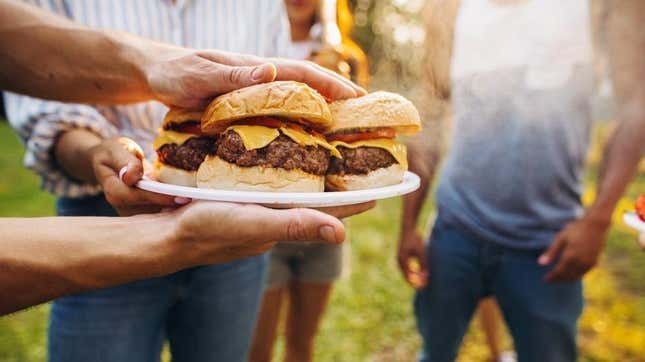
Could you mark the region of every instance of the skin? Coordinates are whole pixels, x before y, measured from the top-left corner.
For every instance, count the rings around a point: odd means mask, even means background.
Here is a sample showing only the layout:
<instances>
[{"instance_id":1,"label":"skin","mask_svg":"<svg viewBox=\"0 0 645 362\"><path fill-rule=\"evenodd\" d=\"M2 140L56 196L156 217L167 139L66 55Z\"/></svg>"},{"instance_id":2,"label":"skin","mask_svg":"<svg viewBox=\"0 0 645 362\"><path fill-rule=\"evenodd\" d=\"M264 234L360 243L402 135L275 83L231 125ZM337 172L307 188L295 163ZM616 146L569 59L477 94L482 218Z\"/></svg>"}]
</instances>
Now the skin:
<instances>
[{"instance_id":1,"label":"skin","mask_svg":"<svg viewBox=\"0 0 645 362\"><path fill-rule=\"evenodd\" d=\"M330 71L311 63L273 58L263 58L211 50L196 50L167 45L121 32L93 30L74 23L66 19L14 0L0 0L0 88L41 98L72 102L97 103L130 103L155 99L170 105L185 107L195 107L203 105L215 96L243 87L274 80L296 80L309 84L330 99L354 97L366 93L363 89Z\"/></svg>"},{"instance_id":2,"label":"skin","mask_svg":"<svg viewBox=\"0 0 645 362\"><path fill-rule=\"evenodd\" d=\"M332 287L330 283L311 283L293 281L289 285L269 290L264 293L263 300L249 359L249 361L270 361L277 336L277 329L283 304L287 300L285 331L286 343L284 361L289 362L305 362L313 360L314 343L315 337L318 331L320 322L328 303Z\"/></svg>"},{"instance_id":3,"label":"skin","mask_svg":"<svg viewBox=\"0 0 645 362\"><path fill-rule=\"evenodd\" d=\"M259 206L212 202L195 202L190 205L155 215L142 215L125 218L0 218L3 237L0 241L0 286L4 297L0 299L0 316L61 296L166 274L193 266L225 262L259 254L271 248L276 240L316 240L337 243L344 239L344 228L338 219L373 208L373 203L321 210L330 214L305 209L273 210ZM94 31L16 1L0 0L0 88L33 96L64 101L102 103L125 103L156 99L171 105L190 107L203 104L215 95L245 86L278 79L306 82L330 99L353 97L366 91L339 76L310 63L248 56L216 51L198 51L165 45L122 33ZM190 201L137 191L133 186L143 173L142 155L139 147L128 139L101 140L93 134L71 131L61 137L65 141L55 149L66 170L80 179L100 183L107 189L108 198L124 216L159 210L163 207L184 205Z\"/></svg>"},{"instance_id":4,"label":"skin","mask_svg":"<svg viewBox=\"0 0 645 362\"><path fill-rule=\"evenodd\" d=\"M257 205L245 205L217 202L194 202L189 205L167 212L150 215L139 215L125 218L93 217L6 218L0 219L3 237L0 241L0 288L7 297L0 298L0 316L58 297L93 289L108 287L139 279L161 276L189 267L221 263L261 254L272 248L276 239L300 241L318 240L322 242L339 243L345 239L345 230L338 218L369 209L374 204L365 204L339 208L330 208L320 211L308 209L273 210Z\"/></svg>"},{"instance_id":5,"label":"skin","mask_svg":"<svg viewBox=\"0 0 645 362\"><path fill-rule=\"evenodd\" d=\"M553 282L562 282L578 280L595 265L604 246L613 211L628 184L636 174L639 163L645 152L645 86L642 81L645 77L645 63L642 57L645 52L645 30L642 25L645 21L645 2L637 0L626 0L622 1L606 1L608 12L602 27L608 48L608 53L616 103L618 125L605 147L603 159L600 168L596 199L581 219L571 222L555 238L551 246L539 259L539 263L543 265L555 264L553 270L546 276L546 280Z\"/></svg>"},{"instance_id":6,"label":"skin","mask_svg":"<svg viewBox=\"0 0 645 362\"><path fill-rule=\"evenodd\" d=\"M332 283L310 283L293 280L288 285L265 292L250 353L249 361L270 361L277 334L277 329L280 319L280 311L284 300L289 299L286 310L285 347L285 361L304 362L313 360L314 341L332 289ZM309 38L309 33L318 4L317 0L284 0L290 20L292 41L303 41Z\"/></svg>"},{"instance_id":7,"label":"skin","mask_svg":"<svg viewBox=\"0 0 645 362\"><path fill-rule=\"evenodd\" d=\"M645 21L645 3L637 0L623 1L605 1L610 13L601 26L607 44L617 109L618 126L606 146L600 170L596 201L586 210L583 217L568 224L555 238L552 244L537 261L541 265L554 265L553 270L545 276L545 280L552 282L564 282L578 280L596 264L605 242L613 211L617 202L636 172L638 164L645 151L645 88L642 82L634 80L645 79L645 66L641 56L645 51L645 32L641 26ZM399 246L399 263L406 279L412 284L423 285L428 281L422 240L416 229L416 223L434 171L434 166L428 171L427 167L411 162L410 169L419 173L422 186L418 191L404 198L403 224ZM441 68L441 64L449 64L451 47L444 51L436 50L436 46L430 45L430 53L438 58L431 63L440 65L429 65L427 72L432 86L429 94L434 98L447 100L449 85L446 75L447 65ZM435 43L451 45L452 35L450 31L438 29ZM411 268L410 260L417 260L421 262L419 268ZM441 24L437 18L430 24ZM411 157L412 162L420 157ZM434 11L435 16L441 12ZM412 154L416 151L413 145Z\"/></svg>"},{"instance_id":8,"label":"skin","mask_svg":"<svg viewBox=\"0 0 645 362\"><path fill-rule=\"evenodd\" d=\"M315 0L286 0L284 1L287 11L291 29L291 39L295 42L304 41L309 39L310 30L313 24L314 16L315 16L319 1Z\"/></svg>"}]
</instances>

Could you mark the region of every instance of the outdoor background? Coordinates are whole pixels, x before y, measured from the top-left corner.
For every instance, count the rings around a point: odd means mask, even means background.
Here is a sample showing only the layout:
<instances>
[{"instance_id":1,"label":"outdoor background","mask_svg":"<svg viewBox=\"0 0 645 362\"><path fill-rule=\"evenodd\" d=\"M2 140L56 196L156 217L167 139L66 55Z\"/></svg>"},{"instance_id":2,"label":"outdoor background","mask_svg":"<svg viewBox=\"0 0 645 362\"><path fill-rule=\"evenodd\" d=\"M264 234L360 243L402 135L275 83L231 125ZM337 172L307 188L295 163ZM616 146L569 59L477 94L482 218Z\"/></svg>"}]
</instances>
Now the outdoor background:
<instances>
[{"instance_id":1,"label":"outdoor background","mask_svg":"<svg viewBox=\"0 0 645 362\"><path fill-rule=\"evenodd\" d=\"M404 282L397 269L395 257L401 203L397 198L380 203L376 209L349 221L350 271L336 286L317 341L316 361L414 361L420 342L416 334L411 306L412 290ZM582 361L645 361L645 253L638 248L635 237L619 219L623 211L632 209L633 201L639 193L645 192L645 168L641 167L640 175L631 185L616 213L614 226L609 235L606 250L599 266L585 277L585 311L581 319L579 339ZM421 17L424 0L354 0L357 27L354 35L367 52L371 61L372 87L402 92L416 99L424 34ZM24 217L53 215L53 198L39 189L39 179L22 167L23 149L8 125L0 119L0 217ZM44 305L0 319L0 362L45 361L48 305ZM584 199L587 204L593 199L597 169L603 145L614 125L603 118L594 129ZM460 356L460 361L485 361L488 356L483 335L476 320L466 338ZM431 197L424 210L427 217L433 212ZM506 349L512 349L511 340L505 336ZM279 342L278 353L283 348ZM168 359L167 350L163 359Z\"/></svg>"}]
</instances>

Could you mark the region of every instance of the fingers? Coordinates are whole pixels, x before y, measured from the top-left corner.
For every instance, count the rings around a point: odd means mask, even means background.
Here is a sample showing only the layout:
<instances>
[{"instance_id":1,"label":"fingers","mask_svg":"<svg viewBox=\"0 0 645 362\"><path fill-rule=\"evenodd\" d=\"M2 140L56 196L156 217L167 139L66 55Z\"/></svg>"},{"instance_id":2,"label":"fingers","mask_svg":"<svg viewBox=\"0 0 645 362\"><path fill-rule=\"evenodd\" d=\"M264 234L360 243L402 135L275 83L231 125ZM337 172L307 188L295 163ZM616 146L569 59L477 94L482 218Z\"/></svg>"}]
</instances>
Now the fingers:
<instances>
[{"instance_id":1,"label":"fingers","mask_svg":"<svg viewBox=\"0 0 645 362\"><path fill-rule=\"evenodd\" d=\"M550 264L555 260L565 246L565 238L560 234L556 236L554 241L551 245L538 259L538 263L543 266Z\"/></svg>"},{"instance_id":2,"label":"fingers","mask_svg":"<svg viewBox=\"0 0 645 362\"><path fill-rule=\"evenodd\" d=\"M343 206L329 207L321 208L317 208L317 210L341 219L347 217L354 215L359 214L371 209L377 204L374 200L370 202Z\"/></svg>"},{"instance_id":3,"label":"fingers","mask_svg":"<svg viewBox=\"0 0 645 362\"><path fill-rule=\"evenodd\" d=\"M270 82L275 80L277 71L275 66L271 63L248 66L233 66L218 64L214 71L205 74L206 84L210 89L203 89L204 94L217 95L230 92L242 88L262 83Z\"/></svg>"},{"instance_id":4,"label":"fingers","mask_svg":"<svg viewBox=\"0 0 645 362\"><path fill-rule=\"evenodd\" d=\"M581 278L590 268L580 262L575 258L567 255L563 255L563 256L553 269L545 277L546 282L568 282L575 281Z\"/></svg>"},{"instance_id":5,"label":"fingers","mask_svg":"<svg viewBox=\"0 0 645 362\"><path fill-rule=\"evenodd\" d=\"M361 87L340 75L311 62L290 60L275 58L270 59L232 53L217 51L204 51L198 53L200 57L221 64L232 66L251 66L263 64L269 62L274 64L277 71L275 80L291 80L305 83L315 89L327 98L332 100L350 98L366 94L367 92Z\"/></svg>"},{"instance_id":6,"label":"fingers","mask_svg":"<svg viewBox=\"0 0 645 362\"><path fill-rule=\"evenodd\" d=\"M107 141L102 145L103 149L98 157L99 159L95 167L96 177L103 187L108 202L118 210L120 214L130 214L139 210L152 210L161 207L175 207L186 202L178 200L172 196L158 194L137 189L133 186L142 178L144 172L142 159L143 153L140 148L134 141L124 138L111 141ZM125 211L125 207L131 210Z\"/></svg>"},{"instance_id":7,"label":"fingers","mask_svg":"<svg viewBox=\"0 0 645 362\"><path fill-rule=\"evenodd\" d=\"M338 74L331 71L311 62L297 61L290 61L279 59L275 59L274 63L277 69L277 75L276 80L292 80L305 83L315 89L325 97L332 100L341 99L353 98L367 93L364 89Z\"/></svg>"},{"instance_id":8,"label":"fingers","mask_svg":"<svg viewBox=\"0 0 645 362\"><path fill-rule=\"evenodd\" d=\"M344 225L335 217L310 209L273 210L257 206L254 210L256 220L254 229L256 234L255 238L261 239L281 241L319 241L336 244L344 242L345 236L345 232Z\"/></svg>"},{"instance_id":9,"label":"fingers","mask_svg":"<svg viewBox=\"0 0 645 362\"><path fill-rule=\"evenodd\" d=\"M639 236L639 242L642 249L645 250L645 233L641 233Z\"/></svg>"}]
</instances>

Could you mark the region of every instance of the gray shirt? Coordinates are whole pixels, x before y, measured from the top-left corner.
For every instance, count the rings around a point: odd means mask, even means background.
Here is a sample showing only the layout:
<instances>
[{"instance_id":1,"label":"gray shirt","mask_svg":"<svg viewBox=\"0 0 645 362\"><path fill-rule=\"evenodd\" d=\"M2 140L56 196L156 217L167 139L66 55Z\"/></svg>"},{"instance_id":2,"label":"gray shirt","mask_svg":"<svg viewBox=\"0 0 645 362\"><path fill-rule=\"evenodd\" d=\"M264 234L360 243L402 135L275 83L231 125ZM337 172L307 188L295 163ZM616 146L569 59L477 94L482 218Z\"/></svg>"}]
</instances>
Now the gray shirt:
<instances>
[{"instance_id":1,"label":"gray shirt","mask_svg":"<svg viewBox=\"0 0 645 362\"><path fill-rule=\"evenodd\" d=\"M557 232L568 222L580 215L581 178L588 147L591 118L590 100L592 93L593 73L591 63L585 60L589 53L587 46L580 48L580 41L588 41L587 27L571 28L572 24L585 23L576 19L575 8L557 10L561 14L544 14L534 9L541 4L531 1L514 9L531 6L525 15L510 9L482 8L482 1L472 6L465 0L458 18L452 76L454 122L451 149L444 164L437 193L437 200L441 217L483 240L519 248L542 248L548 246ZM563 39L535 36L541 24L534 18L547 15L561 18L574 17L563 30L567 35L564 44L570 43L578 49L562 49ZM494 54L512 51L508 46L519 41L518 52L526 52L526 56ZM489 54L481 54L483 41L494 50ZM479 15L477 25L463 23ZM497 32L494 26L507 28ZM581 33L578 38L570 32ZM494 34L496 39L485 38ZM510 22L516 29L508 28ZM481 22L484 17L489 23Z\"/></svg>"}]
</instances>

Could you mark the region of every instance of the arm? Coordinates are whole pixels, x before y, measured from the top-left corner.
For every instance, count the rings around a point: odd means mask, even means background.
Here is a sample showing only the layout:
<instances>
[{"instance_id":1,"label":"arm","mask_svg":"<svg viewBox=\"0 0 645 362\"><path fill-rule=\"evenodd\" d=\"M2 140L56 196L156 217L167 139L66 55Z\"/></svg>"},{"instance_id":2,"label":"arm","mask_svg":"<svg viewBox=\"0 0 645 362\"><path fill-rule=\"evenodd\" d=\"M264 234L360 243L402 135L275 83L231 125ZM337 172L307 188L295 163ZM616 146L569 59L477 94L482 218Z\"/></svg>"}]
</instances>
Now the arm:
<instances>
[{"instance_id":1,"label":"arm","mask_svg":"<svg viewBox=\"0 0 645 362\"><path fill-rule=\"evenodd\" d=\"M193 50L159 43L122 32L93 30L76 24L66 19L31 6L12 0L0 0L0 88L44 98L69 102L100 103L129 103L156 99L171 105L190 107L201 105L214 96L246 86L278 79L291 79L288 74L299 72L295 79L304 80L330 98L343 98L352 97L365 91L332 73L301 62L291 62L285 63L281 60L255 57L240 57L236 54L213 51L197 52Z\"/></svg>"},{"instance_id":2,"label":"arm","mask_svg":"<svg viewBox=\"0 0 645 362\"><path fill-rule=\"evenodd\" d=\"M341 243L345 236L344 226L338 219L373 208L373 203L362 204L324 210L333 216L318 211L306 209L274 210L255 205L209 202L197 202L172 212L152 215L142 215L126 218L97 218L77 217L55 218L5 218L0 220L3 236L0 240L0 290L4 291L0 303L0 316L61 296L98 288L103 288L135 280L165 275L188 267L226 262L263 253L275 245L275 240L302 241L314 240L330 243Z\"/></svg>"},{"instance_id":3,"label":"arm","mask_svg":"<svg viewBox=\"0 0 645 362\"><path fill-rule=\"evenodd\" d=\"M543 264L550 264L559 254L559 261L546 279L553 281L566 281L578 279L595 265L604 245L606 234L611 223L611 216L616 205L628 184L635 175L638 165L645 151L645 77L645 62L642 57L645 52L645 30L642 25L645 21L645 2L637 0L625 0L621 1L608 1L609 14L604 25L616 102L618 126L607 143L599 171L596 199L586 212L583 218L570 224L558 235L549 249L538 261Z\"/></svg>"},{"instance_id":4,"label":"arm","mask_svg":"<svg viewBox=\"0 0 645 362\"><path fill-rule=\"evenodd\" d=\"M431 1L427 9L427 33L424 75L425 98L422 102L421 113L425 121L423 132L408 143L410 170L420 175L421 183L419 190L404 197L402 223L398 252L398 264L407 281L415 288L420 288L426 285L428 276L423 239L417 228L418 219L440 159L440 152L443 145L442 139L444 126L450 114L449 103L450 94L449 65L451 60L454 25L457 13L459 2Z\"/></svg>"}]
</instances>

